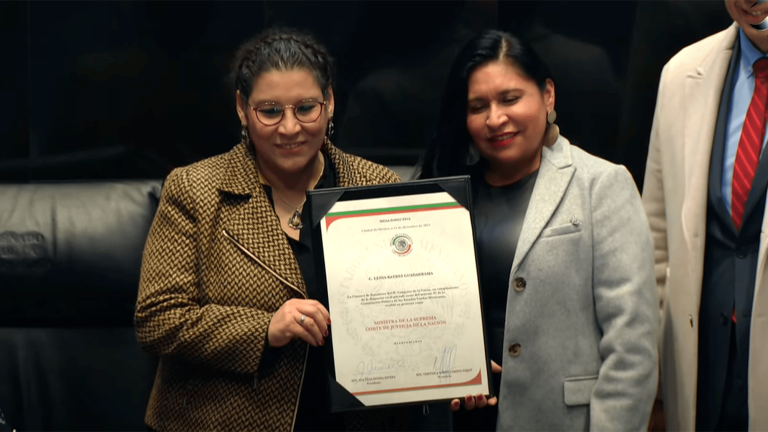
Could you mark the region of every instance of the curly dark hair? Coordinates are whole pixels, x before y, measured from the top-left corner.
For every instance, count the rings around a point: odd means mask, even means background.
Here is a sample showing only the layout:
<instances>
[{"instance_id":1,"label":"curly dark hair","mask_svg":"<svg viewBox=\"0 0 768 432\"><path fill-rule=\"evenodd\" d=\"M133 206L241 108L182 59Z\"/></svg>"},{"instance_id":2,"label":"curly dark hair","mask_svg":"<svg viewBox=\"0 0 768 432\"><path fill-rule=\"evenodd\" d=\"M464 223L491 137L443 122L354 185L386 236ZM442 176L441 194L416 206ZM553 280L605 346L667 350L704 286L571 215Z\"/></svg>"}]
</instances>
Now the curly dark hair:
<instances>
[{"instance_id":1,"label":"curly dark hair","mask_svg":"<svg viewBox=\"0 0 768 432\"><path fill-rule=\"evenodd\" d=\"M231 80L234 89L239 91L245 103L250 95L255 81L262 73L273 70L284 71L298 69L306 69L314 76L325 97L329 97L329 90L332 86L332 82L334 63L326 48L310 35L291 28L270 28L240 46L232 63Z\"/></svg>"}]
</instances>

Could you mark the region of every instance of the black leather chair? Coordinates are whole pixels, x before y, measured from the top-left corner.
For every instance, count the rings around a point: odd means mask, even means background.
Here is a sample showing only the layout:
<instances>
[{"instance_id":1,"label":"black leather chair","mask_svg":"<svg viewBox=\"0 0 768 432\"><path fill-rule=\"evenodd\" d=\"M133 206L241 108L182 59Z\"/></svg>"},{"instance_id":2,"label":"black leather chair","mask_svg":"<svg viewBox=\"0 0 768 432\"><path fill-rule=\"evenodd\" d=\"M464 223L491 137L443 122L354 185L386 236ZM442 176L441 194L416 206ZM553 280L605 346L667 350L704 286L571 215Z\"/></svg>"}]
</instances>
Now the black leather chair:
<instances>
[{"instance_id":1,"label":"black leather chair","mask_svg":"<svg viewBox=\"0 0 768 432\"><path fill-rule=\"evenodd\" d=\"M136 342L133 319L143 247L160 194L161 181L135 181L29 184L0 184L0 406L8 423L18 430L100 430L144 430L144 415L156 368L156 359L144 353Z\"/></svg>"}]
</instances>

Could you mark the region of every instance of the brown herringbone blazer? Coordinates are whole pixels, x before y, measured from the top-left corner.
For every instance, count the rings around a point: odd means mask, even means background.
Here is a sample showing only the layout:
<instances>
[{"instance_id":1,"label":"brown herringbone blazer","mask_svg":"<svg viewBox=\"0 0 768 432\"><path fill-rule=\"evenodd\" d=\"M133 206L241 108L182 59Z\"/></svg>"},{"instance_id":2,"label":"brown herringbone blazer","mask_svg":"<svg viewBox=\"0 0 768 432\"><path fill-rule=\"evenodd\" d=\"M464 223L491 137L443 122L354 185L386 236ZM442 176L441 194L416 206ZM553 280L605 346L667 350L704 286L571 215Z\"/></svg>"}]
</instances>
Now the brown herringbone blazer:
<instances>
[{"instance_id":1,"label":"brown herringbone blazer","mask_svg":"<svg viewBox=\"0 0 768 432\"><path fill-rule=\"evenodd\" d=\"M240 143L229 152L173 171L166 180L159 205L145 246L135 320L138 341L146 351L161 356L145 419L148 426L161 431L223 430L232 431L255 430L288 431L292 429L308 348L305 342L297 340L284 347L274 364L259 369L271 316L290 298L305 298L306 291L299 267L276 215L260 183L253 148ZM326 141L323 151L336 169L339 186L367 185L399 182L398 176L384 167L344 153Z\"/></svg>"}]
</instances>

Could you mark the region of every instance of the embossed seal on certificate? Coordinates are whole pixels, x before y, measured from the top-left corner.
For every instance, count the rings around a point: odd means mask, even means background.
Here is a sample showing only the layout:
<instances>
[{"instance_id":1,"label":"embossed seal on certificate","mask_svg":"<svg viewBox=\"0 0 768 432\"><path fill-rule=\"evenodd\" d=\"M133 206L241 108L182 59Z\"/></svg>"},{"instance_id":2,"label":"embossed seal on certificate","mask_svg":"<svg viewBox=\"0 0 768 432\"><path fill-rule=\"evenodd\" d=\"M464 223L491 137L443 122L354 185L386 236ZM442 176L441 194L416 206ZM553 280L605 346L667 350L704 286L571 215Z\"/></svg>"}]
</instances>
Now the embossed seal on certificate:
<instances>
[{"instance_id":1,"label":"embossed seal on certificate","mask_svg":"<svg viewBox=\"0 0 768 432\"><path fill-rule=\"evenodd\" d=\"M399 256L405 256L409 254L412 250L412 239L406 234L398 234L393 237L391 241L392 249L393 253Z\"/></svg>"}]
</instances>

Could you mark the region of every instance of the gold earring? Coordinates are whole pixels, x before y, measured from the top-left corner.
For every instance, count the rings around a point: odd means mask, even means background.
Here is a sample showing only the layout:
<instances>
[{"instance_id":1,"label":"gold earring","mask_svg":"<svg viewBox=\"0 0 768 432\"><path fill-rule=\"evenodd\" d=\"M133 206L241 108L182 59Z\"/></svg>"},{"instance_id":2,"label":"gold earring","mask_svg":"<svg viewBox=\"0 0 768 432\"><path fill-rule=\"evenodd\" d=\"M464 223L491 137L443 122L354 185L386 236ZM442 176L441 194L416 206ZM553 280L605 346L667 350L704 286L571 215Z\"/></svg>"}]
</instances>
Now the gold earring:
<instances>
[{"instance_id":1,"label":"gold earring","mask_svg":"<svg viewBox=\"0 0 768 432\"><path fill-rule=\"evenodd\" d=\"M557 116L554 109L547 113L547 128L545 134L544 144L546 147L550 147L555 144L560 134L559 127L558 125L554 124Z\"/></svg>"},{"instance_id":2,"label":"gold earring","mask_svg":"<svg viewBox=\"0 0 768 432\"><path fill-rule=\"evenodd\" d=\"M553 109L547 113L547 121L550 125L554 123L557 117L556 111Z\"/></svg>"}]
</instances>

